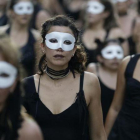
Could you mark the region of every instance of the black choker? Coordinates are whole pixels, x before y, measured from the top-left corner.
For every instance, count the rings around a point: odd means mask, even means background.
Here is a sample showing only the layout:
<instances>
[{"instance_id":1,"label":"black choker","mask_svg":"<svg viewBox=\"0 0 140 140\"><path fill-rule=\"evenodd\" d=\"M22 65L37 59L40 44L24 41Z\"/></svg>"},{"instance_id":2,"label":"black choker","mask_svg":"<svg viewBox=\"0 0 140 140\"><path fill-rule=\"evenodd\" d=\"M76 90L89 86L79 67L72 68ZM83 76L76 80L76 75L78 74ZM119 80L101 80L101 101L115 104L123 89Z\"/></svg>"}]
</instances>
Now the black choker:
<instances>
[{"instance_id":1,"label":"black choker","mask_svg":"<svg viewBox=\"0 0 140 140\"><path fill-rule=\"evenodd\" d=\"M56 80L61 79L65 77L69 74L70 70L69 67L63 70L57 71L54 70L48 67L46 67L46 72L49 77L54 80Z\"/></svg>"}]
</instances>

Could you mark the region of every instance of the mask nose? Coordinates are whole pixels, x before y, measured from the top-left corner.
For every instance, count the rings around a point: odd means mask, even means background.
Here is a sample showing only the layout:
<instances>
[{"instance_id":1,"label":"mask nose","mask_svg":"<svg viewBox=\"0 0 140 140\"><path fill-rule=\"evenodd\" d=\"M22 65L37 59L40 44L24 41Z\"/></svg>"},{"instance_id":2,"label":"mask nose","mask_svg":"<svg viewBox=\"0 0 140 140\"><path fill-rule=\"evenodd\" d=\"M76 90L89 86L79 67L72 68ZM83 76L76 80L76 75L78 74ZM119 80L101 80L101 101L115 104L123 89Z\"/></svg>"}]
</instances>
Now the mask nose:
<instances>
[{"instance_id":1,"label":"mask nose","mask_svg":"<svg viewBox=\"0 0 140 140\"><path fill-rule=\"evenodd\" d=\"M62 48L63 42L61 40L58 45L58 49L59 49L63 50L63 46Z\"/></svg>"}]
</instances>

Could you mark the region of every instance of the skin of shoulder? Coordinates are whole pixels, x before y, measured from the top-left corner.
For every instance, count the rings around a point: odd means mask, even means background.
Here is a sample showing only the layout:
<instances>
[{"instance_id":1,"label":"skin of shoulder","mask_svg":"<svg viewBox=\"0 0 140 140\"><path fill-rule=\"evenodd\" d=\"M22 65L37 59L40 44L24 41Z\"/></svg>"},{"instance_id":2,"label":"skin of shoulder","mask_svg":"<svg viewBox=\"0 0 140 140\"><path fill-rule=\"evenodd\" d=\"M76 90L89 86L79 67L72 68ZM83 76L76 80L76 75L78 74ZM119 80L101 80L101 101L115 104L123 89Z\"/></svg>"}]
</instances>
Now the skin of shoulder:
<instances>
[{"instance_id":1,"label":"skin of shoulder","mask_svg":"<svg viewBox=\"0 0 140 140\"><path fill-rule=\"evenodd\" d=\"M9 25L8 24L4 26L1 26L0 28L0 32L1 34L6 32L7 28L8 30Z\"/></svg>"},{"instance_id":2,"label":"skin of shoulder","mask_svg":"<svg viewBox=\"0 0 140 140\"><path fill-rule=\"evenodd\" d=\"M95 63L91 63L87 66L87 70L86 71L96 74L96 64Z\"/></svg>"},{"instance_id":3,"label":"skin of shoulder","mask_svg":"<svg viewBox=\"0 0 140 140\"><path fill-rule=\"evenodd\" d=\"M84 87L85 95L87 92L87 96L89 100L90 101L93 97L94 99L95 94L98 94L98 92L100 93L100 87L98 77L93 73L89 72L85 72L85 74L84 78L85 76L84 81ZM98 90L99 90L99 91L95 91Z\"/></svg>"},{"instance_id":4,"label":"skin of shoulder","mask_svg":"<svg viewBox=\"0 0 140 140\"><path fill-rule=\"evenodd\" d=\"M24 120L22 124L22 127L19 131L19 137L20 135L19 140L43 140L43 136L41 131L39 127L35 122L34 120L28 117L24 117Z\"/></svg>"}]
</instances>

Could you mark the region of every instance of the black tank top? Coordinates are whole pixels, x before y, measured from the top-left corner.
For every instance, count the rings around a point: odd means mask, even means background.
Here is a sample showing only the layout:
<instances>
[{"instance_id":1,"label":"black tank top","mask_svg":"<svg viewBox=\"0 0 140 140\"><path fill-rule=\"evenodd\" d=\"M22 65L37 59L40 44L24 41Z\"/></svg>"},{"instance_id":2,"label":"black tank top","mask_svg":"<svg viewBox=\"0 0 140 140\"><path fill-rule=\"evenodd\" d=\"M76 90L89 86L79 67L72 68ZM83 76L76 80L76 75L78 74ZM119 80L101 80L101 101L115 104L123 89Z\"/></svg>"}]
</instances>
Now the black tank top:
<instances>
[{"instance_id":1,"label":"black tank top","mask_svg":"<svg viewBox=\"0 0 140 140\"><path fill-rule=\"evenodd\" d=\"M35 72L34 73L35 67L35 52L34 48L35 48L34 46L36 42L36 41L30 29L28 31L29 36L28 41L26 45L21 47L20 49L21 53L22 57L21 55L20 61L26 71L27 76L30 76L34 74ZM8 28L6 32L8 34L10 34L10 28Z\"/></svg>"},{"instance_id":2,"label":"black tank top","mask_svg":"<svg viewBox=\"0 0 140 140\"><path fill-rule=\"evenodd\" d=\"M39 93L40 81L39 79L38 92L38 94L36 91L34 81L34 77L32 76L25 79L24 82L25 92L26 94L24 98L24 106L29 114L33 116L38 123L43 133L44 139L47 140L89 140L88 127L87 123L88 111L84 94L83 87L84 74L81 74L80 81L80 88L79 93L77 93L75 100L72 105L65 110L59 114L54 115L42 102L39 97Z\"/></svg>"},{"instance_id":3,"label":"black tank top","mask_svg":"<svg viewBox=\"0 0 140 140\"><path fill-rule=\"evenodd\" d=\"M138 54L133 57L132 56L126 68L125 75L126 82L125 93L125 97L123 105L121 110L114 125L109 137L109 140L140 140L140 81L137 81L139 80L133 78L133 74L138 61L140 58L140 54Z\"/></svg>"},{"instance_id":4,"label":"black tank top","mask_svg":"<svg viewBox=\"0 0 140 140\"><path fill-rule=\"evenodd\" d=\"M96 65L96 69L97 75L98 76L101 88L101 102L103 114L103 120L105 124L105 120L109 109L112 102L115 91L115 90L112 89L106 86L101 80L99 74L99 70L98 65Z\"/></svg>"},{"instance_id":5,"label":"black tank top","mask_svg":"<svg viewBox=\"0 0 140 140\"><path fill-rule=\"evenodd\" d=\"M0 26L3 26L7 24L8 22L8 16L7 18L6 14L3 14L0 18Z\"/></svg>"}]
</instances>

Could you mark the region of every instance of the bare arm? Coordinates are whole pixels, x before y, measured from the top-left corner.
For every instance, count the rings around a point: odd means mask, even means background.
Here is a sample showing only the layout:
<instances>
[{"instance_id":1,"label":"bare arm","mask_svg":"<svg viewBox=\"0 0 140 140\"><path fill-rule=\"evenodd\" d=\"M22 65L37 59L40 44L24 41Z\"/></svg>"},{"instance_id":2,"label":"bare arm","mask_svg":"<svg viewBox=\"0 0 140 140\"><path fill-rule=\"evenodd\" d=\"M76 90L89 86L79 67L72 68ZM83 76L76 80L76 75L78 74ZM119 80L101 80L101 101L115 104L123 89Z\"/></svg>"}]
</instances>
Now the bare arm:
<instances>
[{"instance_id":1,"label":"bare arm","mask_svg":"<svg viewBox=\"0 0 140 140\"><path fill-rule=\"evenodd\" d=\"M43 140L43 137L41 131L39 127L35 122L36 121L32 121L34 120L32 119L28 117L28 119L26 116L26 118L22 124L22 128L19 130L19 140Z\"/></svg>"},{"instance_id":2,"label":"bare arm","mask_svg":"<svg viewBox=\"0 0 140 140\"><path fill-rule=\"evenodd\" d=\"M89 105L88 104L89 116L89 125L90 139L93 140L107 140L103 124L103 118L101 106L100 97L101 92L99 82L97 78L94 74L88 73L87 72L88 76L85 78L85 82L89 83L88 84L85 88L85 93L89 93L88 94L90 98Z\"/></svg>"},{"instance_id":3,"label":"bare arm","mask_svg":"<svg viewBox=\"0 0 140 140\"><path fill-rule=\"evenodd\" d=\"M108 136L116 119L121 108L124 100L125 92L125 73L126 67L130 59L130 56L129 56L125 58L124 59L121 64L118 71L117 82L117 86L113 100L107 116L105 124L105 128L107 135Z\"/></svg>"}]
</instances>

